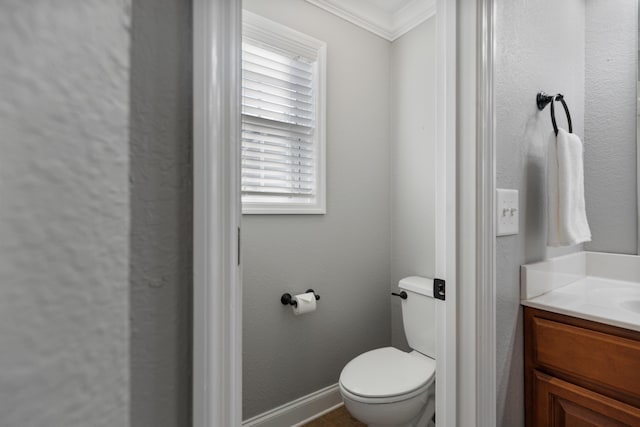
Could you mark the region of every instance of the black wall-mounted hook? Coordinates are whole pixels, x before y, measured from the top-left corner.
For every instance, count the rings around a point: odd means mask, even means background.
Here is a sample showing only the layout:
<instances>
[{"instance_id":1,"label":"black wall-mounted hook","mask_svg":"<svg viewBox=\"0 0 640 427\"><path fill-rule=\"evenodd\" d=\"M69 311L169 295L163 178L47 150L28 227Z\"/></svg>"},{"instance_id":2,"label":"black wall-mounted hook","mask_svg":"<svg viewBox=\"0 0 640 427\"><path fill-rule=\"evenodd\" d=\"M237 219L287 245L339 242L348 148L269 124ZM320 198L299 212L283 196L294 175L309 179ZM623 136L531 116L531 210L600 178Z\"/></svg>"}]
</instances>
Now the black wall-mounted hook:
<instances>
[{"instance_id":1,"label":"black wall-mounted hook","mask_svg":"<svg viewBox=\"0 0 640 427\"><path fill-rule=\"evenodd\" d=\"M543 92L539 92L536 97L537 108L541 111L550 103L551 105L550 111L551 119L555 135L557 136L558 132L558 129L555 117L554 101L560 101L562 104L566 114L569 129L569 133L572 133L572 122L568 107L564 99L564 96L560 93L553 96L547 94Z\"/></svg>"},{"instance_id":2,"label":"black wall-mounted hook","mask_svg":"<svg viewBox=\"0 0 640 427\"><path fill-rule=\"evenodd\" d=\"M546 94L546 93L541 91L537 94L536 99L537 106L540 111L542 111L546 106L548 104L552 101L553 101L554 97Z\"/></svg>"},{"instance_id":3,"label":"black wall-mounted hook","mask_svg":"<svg viewBox=\"0 0 640 427\"><path fill-rule=\"evenodd\" d=\"M280 300L283 305L288 305L297 306L297 302L295 301L290 293L285 293L281 296L281 300ZM306 294L310 292L314 294L316 301L320 300L320 296L316 294L314 290L309 288L306 292Z\"/></svg>"}]
</instances>

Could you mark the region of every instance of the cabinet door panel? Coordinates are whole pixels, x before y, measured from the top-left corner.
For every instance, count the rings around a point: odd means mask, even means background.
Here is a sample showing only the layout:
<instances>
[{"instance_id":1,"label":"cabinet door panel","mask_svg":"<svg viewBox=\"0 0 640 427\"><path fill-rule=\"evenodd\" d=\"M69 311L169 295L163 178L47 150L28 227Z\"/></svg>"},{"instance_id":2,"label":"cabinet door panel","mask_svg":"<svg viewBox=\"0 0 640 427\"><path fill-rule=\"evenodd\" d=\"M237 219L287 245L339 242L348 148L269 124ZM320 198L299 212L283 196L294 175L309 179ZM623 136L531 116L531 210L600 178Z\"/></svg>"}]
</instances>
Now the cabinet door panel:
<instances>
[{"instance_id":1,"label":"cabinet door panel","mask_svg":"<svg viewBox=\"0 0 640 427\"><path fill-rule=\"evenodd\" d=\"M553 421L550 425L561 427L625 427L628 425L618 421L577 404L557 397L555 397L551 400Z\"/></svg>"},{"instance_id":2,"label":"cabinet door panel","mask_svg":"<svg viewBox=\"0 0 640 427\"><path fill-rule=\"evenodd\" d=\"M631 397L640 398L640 342L541 318L533 318L533 328L535 345L534 350L534 362L538 365L546 367L559 373L565 373L584 381L590 382Z\"/></svg>"},{"instance_id":3,"label":"cabinet door panel","mask_svg":"<svg viewBox=\"0 0 640 427\"><path fill-rule=\"evenodd\" d=\"M533 387L535 391L534 414L534 427L609 427L640 426L640 409L634 407L548 375L538 371L534 371L534 382Z\"/></svg>"}]
</instances>

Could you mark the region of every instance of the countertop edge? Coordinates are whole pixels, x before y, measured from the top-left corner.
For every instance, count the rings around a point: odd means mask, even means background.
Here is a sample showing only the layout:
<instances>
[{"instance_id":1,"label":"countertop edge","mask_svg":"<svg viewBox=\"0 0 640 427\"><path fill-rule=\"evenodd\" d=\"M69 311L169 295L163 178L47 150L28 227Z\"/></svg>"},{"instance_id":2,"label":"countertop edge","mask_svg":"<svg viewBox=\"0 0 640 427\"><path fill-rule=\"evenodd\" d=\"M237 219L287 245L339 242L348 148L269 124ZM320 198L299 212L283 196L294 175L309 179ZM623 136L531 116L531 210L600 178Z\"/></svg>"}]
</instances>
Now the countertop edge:
<instances>
[{"instance_id":1,"label":"countertop edge","mask_svg":"<svg viewBox=\"0 0 640 427\"><path fill-rule=\"evenodd\" d=\"M595 315L554 306L550 306L543 303L536 302L535 298L528 300L521 300L520 303L522 306L526 306L555 313L569 316L585 320L592 321L608 325L622 328L640 332L640 325L602 317Z\"/></svg>"}]
</instances>

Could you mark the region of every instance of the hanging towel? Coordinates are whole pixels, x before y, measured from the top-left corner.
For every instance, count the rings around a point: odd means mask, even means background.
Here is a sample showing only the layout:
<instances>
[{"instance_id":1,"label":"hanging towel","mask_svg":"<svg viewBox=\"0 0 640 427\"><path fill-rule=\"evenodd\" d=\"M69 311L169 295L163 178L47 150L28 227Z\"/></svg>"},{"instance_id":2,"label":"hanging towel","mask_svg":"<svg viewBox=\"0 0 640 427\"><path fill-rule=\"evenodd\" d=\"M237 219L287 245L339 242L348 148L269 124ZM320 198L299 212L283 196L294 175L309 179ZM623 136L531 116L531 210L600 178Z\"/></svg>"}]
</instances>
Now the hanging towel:
<instances>
[{"instance_id":1,"label":"hanging towel","mask_svg":"<svg viewBox=\"0 0 640 427\"><path fill-rule=\"evenodd\" d=\"M552 136L549 146L547 171L548 191L548 245L556 247L574 245L585 242L591 241L591 234L586 215L584 191L583 144L579 137L560 128L557 137Z\"/></svg>"}]
</instances>

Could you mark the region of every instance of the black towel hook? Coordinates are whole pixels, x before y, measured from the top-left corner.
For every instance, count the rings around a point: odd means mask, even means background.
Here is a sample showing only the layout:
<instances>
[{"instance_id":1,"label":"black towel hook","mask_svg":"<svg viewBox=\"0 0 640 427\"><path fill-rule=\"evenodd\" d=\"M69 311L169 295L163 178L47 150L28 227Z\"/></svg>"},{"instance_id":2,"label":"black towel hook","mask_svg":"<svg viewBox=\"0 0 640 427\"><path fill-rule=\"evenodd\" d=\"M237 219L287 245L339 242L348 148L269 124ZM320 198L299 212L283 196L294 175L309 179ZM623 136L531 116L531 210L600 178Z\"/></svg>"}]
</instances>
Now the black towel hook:
<instances>
[{"instance_id":1,"label":"black towel hook","mask_svg":"<svg viewBox=\"0 0 640 427\"><path fill-rule=\"evenodd\" d=\"M564 99L564 96L560 93L554 96L548 95L543 92L538 92L536 99L538 109L541 111L545 108L547 104L551 103L550 113L553 127L556 137L558 133L558 129L555 117L554 101L560 101L562 104L566 114L569 129L569 133L572 133L572 123L571 118L568 107Z\"/></svg>"}]
</instances>

